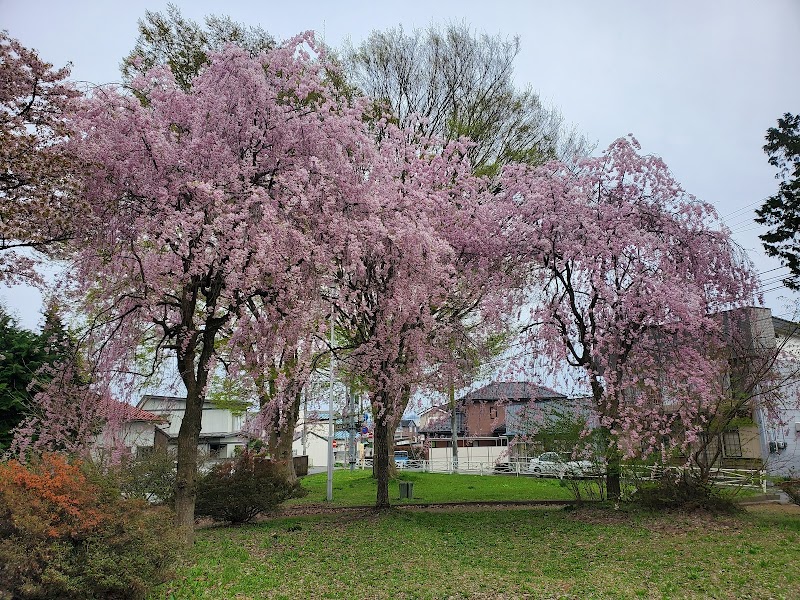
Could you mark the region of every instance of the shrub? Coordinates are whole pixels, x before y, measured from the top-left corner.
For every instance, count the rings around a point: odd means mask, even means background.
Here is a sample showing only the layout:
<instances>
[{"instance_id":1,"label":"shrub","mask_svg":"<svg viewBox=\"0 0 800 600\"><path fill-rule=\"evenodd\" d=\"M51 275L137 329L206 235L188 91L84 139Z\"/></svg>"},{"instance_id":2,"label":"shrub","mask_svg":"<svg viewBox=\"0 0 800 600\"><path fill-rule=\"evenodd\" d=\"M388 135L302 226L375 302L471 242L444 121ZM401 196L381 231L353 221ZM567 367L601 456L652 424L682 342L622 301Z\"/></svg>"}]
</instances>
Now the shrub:
<instances>
[{"instance_id":1,"label":"shrub","mask_svg":"<svg viewBox=\"0 0 800 600\"><path fill-rule=\"evenodd\" d=\"M712 482L699 479L686 470L678 472L667 470L656 482L640 482L636 496L639 503L646 507L659 509L704 510L717 513L731 513L740 510L731 497Z\"/></svg>"},{"instance_id":2,"label":"shrub","mask_svg":"<svg viewBox=\"0 0 800 600\"><path fill-rule=\"evenodd\" d=\"M31 599L49 598L80 599L89 598L130 599L144 598L151 587L167 579L168 569L176 557L179 541L172 523L171 513L165 509L153 508L143 501L123 500L119 493L90 481L77 463L71 464L62 456L52 454L26 465L13 460L0 464L0 598Z\"/></svg>"},{"instance_id":3,"label":"shrub","mask_svg":"<svg viewBox=\"0 0 800 600\"><path fill-rule=\"evenodd\" d=\"M800 506L800 479L791 479L777 483L776 486L786 493L792 503Z\"/></svg>"},{"instance_id":4,"label":"shrub","mask_svg":"<svg viewBox=\"0 0 800 600\"><path fill-rule=\"evenodd\" d=\"M104 464L100 462L85 465L87 473L93 481L103 486L108 486L120 492L124 498L145 500L152 504L173 506L174 502L174 495L176 476L175 461L173 456L166 452L152 452L139 457L125 456L119 463L111 464Z\"/></svg>"},{"instance_id":5,"label":"shrub","mask_svg":"<svg viewBox=\"0 0 800 600\"><path fill-rule=\"evenodd\" d=\"M290 498L303 496L307 493L298 482L291 483L275 463L257 453L246 449L238 458L215 465L209 473L199 479L195 511L197 516L207 516L216 520L234 523L249 522L259 514L272 511L282 502Z\"/></svg>"}]
</instances>

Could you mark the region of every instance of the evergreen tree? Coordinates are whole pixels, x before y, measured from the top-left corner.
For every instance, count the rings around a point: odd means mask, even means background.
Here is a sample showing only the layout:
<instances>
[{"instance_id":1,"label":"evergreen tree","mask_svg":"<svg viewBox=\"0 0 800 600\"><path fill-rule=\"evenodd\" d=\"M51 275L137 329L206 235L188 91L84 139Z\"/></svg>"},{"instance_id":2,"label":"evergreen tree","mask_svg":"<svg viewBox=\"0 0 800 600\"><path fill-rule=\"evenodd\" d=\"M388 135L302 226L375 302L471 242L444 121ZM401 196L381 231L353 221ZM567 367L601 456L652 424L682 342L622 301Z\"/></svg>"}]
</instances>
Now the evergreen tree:
<instances>
[{"instance_id":1,"label":"evergreen tree","mask_svg":"<svg viewBox=\"0 0 800 600\"><path fill-rule=\"evenodd\" d=\"M790 273L783 281L785 286L793 290L800 290L800 201L800 114L785 113L783 117L778 119L778 126L768 129L765 138L767 142L763 148L769 159L769 163L780 170L775 177L781 181L778 193L766 199L760 209L756 210L758 217L755 221L770 228L768 232L759 236L768 255L780 258L782 264L790 269Z\"/></svg>"},{"instance_id":2,"label":"evergreen tree","mask_svg":"<svg viewBox=\"0 0 800 600\"><path fill-rule=\"evenodd\" d=\"M11 431L22 421L29 406L32 396L28 389L37 372L46 360L46 353L40 336L19 326L13 317L0 306L0 453L8 448L12 439Z\"/></svg>"}]
</instances>

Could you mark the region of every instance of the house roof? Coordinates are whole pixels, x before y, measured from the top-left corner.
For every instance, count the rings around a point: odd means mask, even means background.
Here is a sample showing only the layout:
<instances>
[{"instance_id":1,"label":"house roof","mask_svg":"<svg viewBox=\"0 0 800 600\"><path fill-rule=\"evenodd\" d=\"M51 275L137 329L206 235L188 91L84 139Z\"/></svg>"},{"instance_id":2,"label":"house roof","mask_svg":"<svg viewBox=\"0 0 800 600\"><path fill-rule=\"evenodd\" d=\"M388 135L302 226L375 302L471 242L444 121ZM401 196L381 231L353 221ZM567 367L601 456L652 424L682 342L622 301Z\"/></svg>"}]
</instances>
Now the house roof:
<instances>
[{"instance_id":1,"label":"house roof","mask_svg":"<svg viewBox=\"0 0 800 600\"><path fill-rule=\"evenodd\" d=\"M546 387L527 382L493 382L465 395L459 400L462 402L488 400L538 400L562 398L566 398L565 395Z\"/></svg>"},{"instance_id":2,"label":"house roof","mask_svg":"<svg viewBox=\"0 0 800 600\"><path fill-rule=\"evenodd\" d=\"M446 404L440 404L438 405L433 405L419 413L419 416L423 416L429 413L434 411L443 412L448 412L448 408Z\"/></svg>"},{"instance_id":3,"label":"house roof","mask_svg":"<svg viewBox=\"0 0 800 600\"><path fill-rule=\"evenodd\" d=\"M137 421L158 423L162 423L168 421L163 417L127 403L117 400L111 400L110 402L102 403L100 410L101 416L107 419L112 418L124 422L133 422Z\"/></svg>"},{"instance_id":4,"label":"house roof","mask_svg":"<svg viewBox=\"0 0 800 600\"><path fill-rule=\"evenodd\" d=\"M168 396L145 394L141 399L137 405L137 407L141 408L149 401L169 403L182 410L183 410L186 402L186 397Z\"/></svg>"},{"instance_id":5,"label":"house roof","mask_svg":"<svg viewBox=\"0 0 800 600\"><path fill-rule=\"evenodd\" d=\"M777 335L791 336L794 335L800 335L800 323L798 323L773 316L772 321L774 330Z\"/></svg>"}]
</instances>

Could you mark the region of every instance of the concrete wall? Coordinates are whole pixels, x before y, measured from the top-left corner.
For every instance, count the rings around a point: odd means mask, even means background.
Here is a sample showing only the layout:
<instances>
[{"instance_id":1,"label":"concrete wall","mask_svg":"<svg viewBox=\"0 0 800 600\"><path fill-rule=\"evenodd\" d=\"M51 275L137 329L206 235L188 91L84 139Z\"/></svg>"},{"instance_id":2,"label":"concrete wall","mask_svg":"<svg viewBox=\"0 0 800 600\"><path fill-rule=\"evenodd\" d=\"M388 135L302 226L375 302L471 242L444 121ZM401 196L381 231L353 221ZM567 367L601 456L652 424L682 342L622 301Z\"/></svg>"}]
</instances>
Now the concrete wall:
<instances>
[{"instance_id":1,"label":"concrete wall","mask_svg":"<svg viewBox=\"0 0 800 600\"><path fill-rule=\"evenodd\" d=\"M463 447L459 446L458 453L459 468L466 470L468 467L468 463L476 463L470 467L478 470L478 463L483 463L485 469L492 469L496 462L503 462L507 460L508 452L508 446L469 446ZM452 459L452 450L449 446L444 448L429 448L430 466L431 471L449 471Z\"/></svg>"}]
</instances>

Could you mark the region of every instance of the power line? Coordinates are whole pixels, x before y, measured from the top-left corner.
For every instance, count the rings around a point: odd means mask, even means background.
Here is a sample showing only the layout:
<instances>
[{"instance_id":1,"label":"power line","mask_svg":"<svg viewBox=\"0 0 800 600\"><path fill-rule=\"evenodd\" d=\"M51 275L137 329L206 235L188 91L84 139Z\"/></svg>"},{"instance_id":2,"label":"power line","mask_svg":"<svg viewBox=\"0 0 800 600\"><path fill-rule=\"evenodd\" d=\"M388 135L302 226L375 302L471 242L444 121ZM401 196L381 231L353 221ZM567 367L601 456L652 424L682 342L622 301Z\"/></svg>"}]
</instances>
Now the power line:
<instances>
[{"instance_id":1,"label":"power line","mask_svg":"<svg viewBox=\"0 0 800 600\"><path fill-rule=\"evenodd\" d=\"M759 271L760 276L761 275L779 270L779 269L788 268L787 266L783 265L764 271Z\"/></svg>"},{"instance_id":2,"label":"power line","mask_svg":"<svg viewBox=\"0 0 800 600\"><path fill-rule=\"evenodd\" d=\"M784 289L788 291L790 290L783 285L779 285L766 290L763 290L762 293L767 293L778 290L783 289Z\"/></svg>"},{"instance_id":3,"label":"power line","mask_svg":"<svg viewBox=\"0 0 800 600\"><path fill-rule=\"evenodd\" d=\"M729 218L750 208L757 205L764 204L762 203L770 197L768 196L753 202L731 212L721 216L720 218L724 220Z\"/></svg>"}]
</instances>

